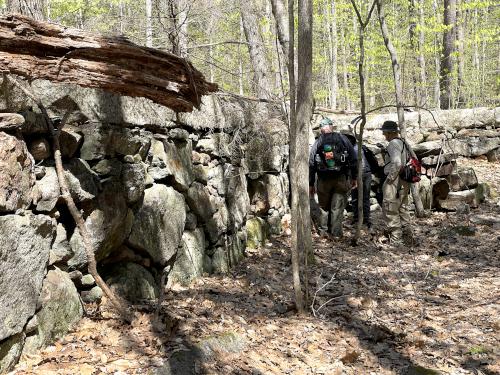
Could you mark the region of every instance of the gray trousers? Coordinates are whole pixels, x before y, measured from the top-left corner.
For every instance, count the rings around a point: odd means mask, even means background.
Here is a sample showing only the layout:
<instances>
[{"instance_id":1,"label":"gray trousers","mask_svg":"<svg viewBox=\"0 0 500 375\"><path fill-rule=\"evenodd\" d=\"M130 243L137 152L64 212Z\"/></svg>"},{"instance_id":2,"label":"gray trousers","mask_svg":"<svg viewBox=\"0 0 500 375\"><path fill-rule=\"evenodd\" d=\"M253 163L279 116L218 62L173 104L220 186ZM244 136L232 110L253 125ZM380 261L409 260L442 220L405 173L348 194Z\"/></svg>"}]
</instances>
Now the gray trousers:
<instances>
[{"instance_id":1,"label":"gray trousers","mask_svg":"<svg viewBox=\"0 0 500 375\"><path fill-rule=\"evenodd\" d=\"M410 188L410 183L403 181L398 177L395 181L390 182L386 180L383 186L383 202L382 204L384 220L391 244L392 243L398 244L402 242L403 235L403 231L410 230L410 215L408 209L408 196Z\"/></svg>"},{"instance_id":2,"label":"gray trousers","mask_svg":"<svg viewBox=\"0 0 500 375\"><path fill-rule=\"evenodd\" d=\"M324 178L318 178L317 183L317 190L319 205L323 212L318 222L318 228L320 232L325 232L329 231L333 236L342 236L342 227L344 215L344 211L347 201L347 195L350 189L350 179L343 175Z\"/></svg>"}]
</instances>

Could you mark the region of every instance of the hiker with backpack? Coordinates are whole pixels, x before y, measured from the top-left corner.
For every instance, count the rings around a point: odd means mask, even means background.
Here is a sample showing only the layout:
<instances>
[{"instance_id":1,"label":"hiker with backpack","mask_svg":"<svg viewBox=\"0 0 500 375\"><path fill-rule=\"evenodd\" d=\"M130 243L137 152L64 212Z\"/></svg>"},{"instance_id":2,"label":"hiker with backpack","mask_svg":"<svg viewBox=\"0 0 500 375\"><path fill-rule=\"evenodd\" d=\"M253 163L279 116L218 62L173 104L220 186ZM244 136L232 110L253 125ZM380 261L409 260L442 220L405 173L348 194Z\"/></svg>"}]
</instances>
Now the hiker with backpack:
<instances>
[{"instance_id":1,"label":"hiker with backpack","mask_svg":"<svg viewBox=\"0 0 500 375\"><path fill-rule=\"evenodd\" d=\"M321 135L311 147L309 159L309 189L311 198L317 192L320 209L326 213L319 218L317 225L320 234L325 236L328 232L335 237L342 237L342 230L344 211L347 201L347 195L351 188L356 187L357 167L357 158L352 145L344 135L334 131L333 122L328 118L322 118L320 125ZM315 190L315 182L317 187Z\"/></svg>"},{"instance_id":2,"label":"hiker with backpack","mask_svg":"<svg viewBox=\"0 0 500 375\"><path fill-rule=\"evenodd\" d=\"M408 197L410 189L410 184L419 180L420 165L415 154L407 142L400 138L398 124L393 121L385 121L382 126L381 129L385 138L389 143L386 149L384 171L386 178L383 187L383 200L382 205L384 222L386 226L386 231L391 245L399 245L403 244L403 235L406 240L411 240L412 236L412 232L410 226L410 215L408 209Z\"/></svg>"}]
</instances>

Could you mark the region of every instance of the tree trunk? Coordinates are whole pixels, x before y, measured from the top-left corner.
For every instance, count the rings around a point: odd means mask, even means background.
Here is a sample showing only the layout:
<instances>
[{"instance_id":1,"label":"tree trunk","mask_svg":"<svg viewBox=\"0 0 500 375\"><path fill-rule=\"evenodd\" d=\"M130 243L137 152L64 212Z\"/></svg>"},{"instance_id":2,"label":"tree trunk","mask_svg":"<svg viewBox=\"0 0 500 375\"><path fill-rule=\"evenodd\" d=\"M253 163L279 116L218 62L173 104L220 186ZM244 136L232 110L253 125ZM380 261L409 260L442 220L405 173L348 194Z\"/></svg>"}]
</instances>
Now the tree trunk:
<instances>
[{"instance_id":1,"label":"tree trunk","mask_svg":"<svg viewBox=\"0 0 500 375\"><path fill-rule=\"evenodd\" d=\"M252 0L240 0L240 9L244 32L247 40L250 57L254 71L254 88L256 93L259 98L267 99L271 99L272 88L270 78L271 71L266 57L266 53L261 33L260 34L259 24Z\"/></svg>"},{"instance_id":2,"label":"tree trunk","mask_svg":"<svg viewBox=\"0 0 500 375\"><path fill-rule=\"evenodd\" d=\"M465 42L465 34L464 25L465 21L464 12L465 11L457 10L457 37L456 42L458 47L457 68L458 68L457 75L457 95L456 93L457 101L457 106L460 108L464 107L465 103L464 92L464 85L465 63L465 50L464 46Z\"/></svg>"},{"instance_id":3,"label":"tree trunk","mask_svg":"<svg viewBox=\"0 0 500 375\"><path fill-rule=\"evenodd\" d=\"M441 50L440 52L438 33L435 33L434 40L434 61L435 69L434 92L434 99L435 107L439 109L441 100L440 97L440 58ZM436 14L437 24L441 23L440 22L438 2L437 0L433 0L433 14Z\"/></svg>"},{"instance_id":4,"label":"tree trunk","mask_svg":"<svg viewBox=\"0 0 500 375\"><path fill-rule=\"evenodd\" d=\"M417 20L416 13L416 7L415 0L409 0L409 33L410 51L415 51L416 55L415 54L415 58L416 62L418 58L418 52L416 46L416 24ZM418 74L416 68L411 68L411 74L413 82L413 86L414 98L413 102L418 106L420 102L420 86L418 80Z\"/></svg>"},{"instance_id":5,"label":"tree trunk","mask_svg":"<svg viewBox=\"0 0 500 375\"><path fill-rule=\"evenodd\" d=\"M7 0L6 6L7 12L12 13L18 13L32 18L39 21L45 19L44 15L43 6L43 0Z\"/></svg>"},{"instance_id":6,"label":"tree trunk","mask_svg":"<svg viewBox=\"0 0 500 375\"><path fill-rule=\"evenodd\" d=\"M329 91L330 101L330 108L334 111L337 107L337 102L338 80L337 76L338 58L337 26L337 21L336 8L335 1L329 0L329 34L329 52L330 61L329 61L331 70L330 73L330 87Z\"/></svg>"},{"instance_id":7,"label":"tree trunk","mask_svg":"<svg viewBox=\"0 0 500 375\"><path fill-rule=\"evenodd\" d=\"M187 61L174 55L149 48L136 45L120 37L105 37L78 30L32 20L26 16L0 16L0 69L18 75L34 79L47 79L52 81L77 84L86 87L99 88L124 95L145 97L179 112L189 112L195 107L199 108L202 96L217 89L217 85L206 82L202 74ZM18 30L24 30L24 34L19 34Z\"/></svg>"},{"instance_id":8,"label":"tree trunk","mask_svg":"<svg viewBox=\"0 0 500 375\"><path fill-rule=\"evenodd\" d=\"M347 54L347 40L345 36L345 29L343 26L341 29L342 57L342 81L343 85L344 109L346 111L350 110L349 90L348 77L348 70L346 54Z\"/></svg>"},{"instance_id":9,"label":"tree trunk","mask_svg":"<svg viewBox=\"0 0 500 375\"><path fill-rule=\"evenodd\" d=\"M420 26L418 34L418 50L417 61L419 66L420 72L420 81L422 89L421 92L422 98L419 105L426 105L428 100L428 90L427 85L426 66L424 54L425 40L424 26L425 24L424 4L424 0L419 0L419 24Z\"/></svg>"},{"instance_id":10,"label":"tree trunk","mask_svg":"<svg viewBox=\"0 0 500 375\"><path fill-rule=\"evenodd\" d=\"M146 46L149 47L153 47L153 40L152 21L152 1L154 0L146 0Z\"/></svg>"},{"instance_id":11,"label":"tree trunk","mask_svg":"<svg viewBox=\"0 0 500 375\"><path fill-rule=\"evenodd\" d=\"M295 58L294 36L295 32L294 17L294 0L289 0L288 6L289 18L289 34L290 38L289 59L288 74L289 72L290 98L290 112L289 131L290 153L290 181L292 196L291 200L292 220L292 240L291 253L292 267L293 285L295 297L296 310L301 314L304 312L304 295L303 297L300 269L300 263L298 234L298 220L296 211L299 204L299 198L297 195L297 173L296 164L297 156L296 131L297 127L296 108Z\"/></svg>"},{"instance_id":12,"label":"tree trunk","mask_svg":"<svg viewBox=\"0 0 500 375\"><path fill-rule=\"evenodd\" d=\"M285 57L285 63L288 67L289 46L290 44L290 38L288 24L288 19L285 7L283 0L271 0L272 10L276 23L278 39L280 43L283 53Z\"/></svg>"},{"instance_id":13,"label":"tree trunk","mask_svg":"<svg viewBox=\"0 0 500 375\"><path fill-rule=\"evenodd\" d=\"M188 13L190 5L186 0L177 0L178 18L178 24L176 28L178 33L178 52L179 56L186 58L188 55L188 26L189 24Z\"/></svg>"},{"instance_id":14,"label":"tree trunk","mask_svg":"<svg viewBox=\"0 0 500 375\"><path fill-rule=\"evenodd\" d=\"M446 28L443 34L443 40L442 55L440 65L440 109L451 109L452 93L453 54L454 50L456 16L456 0L444 0L444 25Z\"/></svg>"},{"instance_id":15,"label":"tree trunk","mask_svg":"<svg viewBox=\"0 0 500 375\"><path fill-rule=\"evenodd\" d=\"M297 102L296 109L297 119L295 132L296 156L294 161L295 165L295 179L294 183L296 199L297 205L294 210L297 218L297 240L296 242L299 253L303 253L305 262L304 269L304 280L307 302L308 292L307 261L312 258L312 246L309 199L303 199L308 196L309 192L309 166L308 162L309 158L309 149L308 138L312 116L313 106L312 77L312 60L313 62L312 47L313 40L312 33L313 21L312 0L298 0L298 49L301 53L298 56Z\"/></svg>"},{"instance_id":16,"label":"tree trunk","mask_svg":"<svg viewBox=\"0 0 500 375\"><path fill-rule=\"evenodd\" d=\"M396 51L389 37L389 33L385 19L384 8L383 10L382 0L376 0L381 30L385 45L390 55L392 64L396 98L397 111L398 117L398 122L400 129L402 138L406 139L406 129L404 115L404 110L403 95L402 91L400 69ZM416 210L417 217L423 217L425 213L416 184L411 184L411 190Z\"/></svg>"}]
</instances>

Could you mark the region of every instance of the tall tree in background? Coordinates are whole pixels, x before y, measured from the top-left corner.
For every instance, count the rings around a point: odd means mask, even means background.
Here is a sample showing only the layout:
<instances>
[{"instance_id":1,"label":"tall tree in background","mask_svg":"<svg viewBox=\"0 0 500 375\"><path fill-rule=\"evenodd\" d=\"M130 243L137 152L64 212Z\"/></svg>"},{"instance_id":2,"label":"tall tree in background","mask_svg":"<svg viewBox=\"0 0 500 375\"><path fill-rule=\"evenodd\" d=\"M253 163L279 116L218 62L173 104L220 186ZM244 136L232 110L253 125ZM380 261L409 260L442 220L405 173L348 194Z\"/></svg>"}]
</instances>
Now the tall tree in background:
<instances>
[{"instance_id":1,"label":"tall tree in background","mask_svg":"<svg viewBox=\"0 0 500 375\"><path fill-rule=\"evenodd\" d=\"M329 62L330 66L329 79L329 100L330 108L334 110L337 108L337 102L338 80L337 74L338 68L338 51L337 28L337 19L336 4L335 0L327 0L328 4L328 11L329 15L328 19L329 53Z\"/></svg>"},{"instance_id":2,"label":"tall tree in background","mask_svg":"<svg viewBox=\"0 0 500 375\"><path fill-rule=\"evenodd\" d=\"M443 34L443 44L440 65L440 109L451 109L452 91L453 56L455 36L456 12L456 0L444 0L444 25L446 29Z\"/></svg>"},{"instance_id":3,"label":"tall tree in background","mask_svg":"<svg viewBox=\"0 0 500 375\"><path fill-rule=\"evenodd\" d=\"M45 8L44 0L7 0L6 5L7 11L14 13L19 13L30 17L37 20L45 20L44 11L44 6Z\"/></svg>"},{"instance_id":4,"label":"tall tree in background","mask_svg":"<svg viewBox=\"0 0 500 375\"><path fill-rule=\"evenodd\" d=\"M289 48L290 42L290 38L288 24L288 19L285 7L283 0L271 0L272 10L275 19L277 34L283 53L285 59L285 63L288 67Z\"/></svg>"},{"instance_id":5,"label":"tall tree in background","mask_svg":"<svg viewBox=\"0 0 500 375\"><path fill-rule=\"evenodd\" d=\"M359 50L358 70L360 90L361 120L359 128L357 132L357 151L358 169L357 178L358 200L358 219L356 226L355 241L359 241L360 237L364 214L363 213L363 192L364 188L370 188L363 186L363 165L364 159L362 155L363 137L364 128L366 124L366 105L365 82L365 72L364 68L365 60L365 32L368 25L375 6L375 2L373 2L369 9L366 19L364 20L358 7L355 0L350 0L355 13L359 28L358 34Z\"/></svg>"},{"instance_id":6,"label":"tall tree in background","mask_svg":"<svg viewBox=\"0 0 500 375\"><path fill-rule=\"evenodd\" d=\"M153 8L152 4L153 0L146 0L146 46L149 47L153 47L153 37L152 18L152 8Z\"/></svg>"},{"instance_id":7,"label":"tall tree in background","mask_svg":"<svg viewBox=\"0 0 500 375\"><path fill-rule=\"evenodd\" d=\"M259 26L259 21L254 4L254 0L240 0L240 8L242 23L246 39L247 40L249 53L254 72L254 78L255 92L259 98L269 99L271 98L272 88L270 77L272 73L267 60L264 44Z\"/></svg>"}]
</instances>

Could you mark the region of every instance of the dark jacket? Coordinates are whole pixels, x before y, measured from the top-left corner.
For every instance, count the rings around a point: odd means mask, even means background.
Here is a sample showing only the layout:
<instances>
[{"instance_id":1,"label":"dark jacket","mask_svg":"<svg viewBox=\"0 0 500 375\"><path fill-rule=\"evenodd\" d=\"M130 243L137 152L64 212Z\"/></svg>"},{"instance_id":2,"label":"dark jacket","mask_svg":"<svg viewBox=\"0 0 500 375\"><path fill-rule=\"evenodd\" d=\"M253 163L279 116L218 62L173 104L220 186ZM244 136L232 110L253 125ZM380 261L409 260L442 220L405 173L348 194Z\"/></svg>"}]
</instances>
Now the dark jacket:
<instances>
[{"instance_id":1,"label":"dark jacket","mask_svg":"<svg viewBox=\"0 0 500 375\"><path fill-rule=\"evenodd\" d=\"M312 146L310 150L309 163L309 186L314 186L316 174L318 174L318 178L327 178L334 175L329 171L322 172L318 170L315 160L316 155L320 146L327 143L337 144L342 143L347 150L349 156L347 168L337 173L349 175L353 179L357 179L357 156L352 145L345 135L335 132L331 133L321 134Z\"/></svg>"},{"instance_id":2,"label":"dark jacket","mask_svg":"<svg viewBox=\"0 0 500 375\"><path fill-rule=\"evenodd\" d=\"M377 176L384 173L383 172L383 167L379 166L378 162L373 152L365 145L363 145L362 148L365 157L368 163L371 173Z\"/></svg>"}]
</instances>

